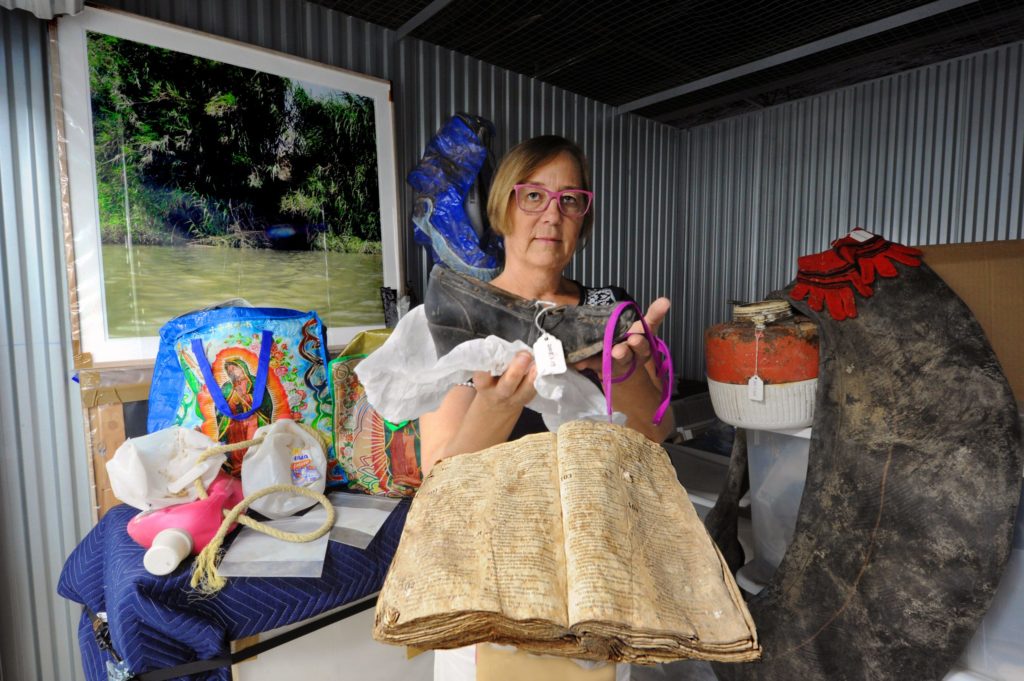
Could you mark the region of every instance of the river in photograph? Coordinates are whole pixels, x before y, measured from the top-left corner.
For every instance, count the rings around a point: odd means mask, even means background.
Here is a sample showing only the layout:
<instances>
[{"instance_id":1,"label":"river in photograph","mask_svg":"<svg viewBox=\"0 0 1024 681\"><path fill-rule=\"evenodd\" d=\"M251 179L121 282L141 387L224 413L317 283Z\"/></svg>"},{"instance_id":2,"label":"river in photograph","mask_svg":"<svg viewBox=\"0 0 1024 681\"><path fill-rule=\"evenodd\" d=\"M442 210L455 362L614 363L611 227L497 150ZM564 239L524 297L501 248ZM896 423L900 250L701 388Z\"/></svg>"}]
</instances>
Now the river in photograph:
<instances>
[{"instance_id":1,"label":"river in photograph","mask_svg":"<svg viewBox=\"0 0 1024 681\"><path fill-rule=\"evenodd\" d=\"M382 256L314 251L285 251L207 247L178 247L103 245L103 272L109 337L155 336L163 322L183 313L234 298L243 298L255 306L316 310L328 327L366 325L383 326L384 320L379 290L383 283Z\"/></svg>"}]
</instances>

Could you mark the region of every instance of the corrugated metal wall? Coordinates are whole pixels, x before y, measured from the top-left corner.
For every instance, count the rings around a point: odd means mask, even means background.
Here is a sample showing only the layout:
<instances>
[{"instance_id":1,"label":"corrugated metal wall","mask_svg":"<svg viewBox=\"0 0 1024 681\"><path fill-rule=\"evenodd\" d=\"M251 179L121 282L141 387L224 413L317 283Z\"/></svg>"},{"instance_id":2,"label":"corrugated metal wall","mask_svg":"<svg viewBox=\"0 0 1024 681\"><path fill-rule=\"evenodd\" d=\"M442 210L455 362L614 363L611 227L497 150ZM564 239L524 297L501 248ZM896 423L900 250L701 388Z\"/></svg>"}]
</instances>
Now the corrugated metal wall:
<instances>
[{"instance_id":1,"label":"corrugated metal wall","mask_svg":"<svg viewBox=\"0 0 1024 681\"><path fill-rule=\"evenodd\" d=\"M55 594L57 576L65 558L91 524L88 497L89 486L79 392L71 382L71 363L62 230L58 205L47 60L46 24L26 12L0 10L0 211L0 481L0 675L4 680L69 679L81 677L76 630L79 608Z\"/></svg>"},{"instance_id":2,"label":"corrugated metal wall","mask_svg":"<svg viewBox=\"0 0 1024 681\"><path fill-rule=\"evenodd\" d=\"M563 133L582 142L594 164L599 232L573 265L572 275L589 283L616 283L629 288L641 302L670 291L674 302L667 338L687 378L702 375L701 329L727 317L727 298L753 299L791 279L797 254L816 251L856 224L910 244L1022 238L1024 140L1021 43L691 130L677 131L633 116L615 117L612 108L416 40L393 41L394 33L306 3L285 0L163 1L119 0L113 4L125 10L391 80L394 87L399 170L412 168L433 131L454 111L465 110L490 118L498 125L497 155L523 137L546 132ZM45 24L22 12L0 11L0 215L0 274L4 283L0 322L0 497L4 607L0 609L0 666L5 680L80 678L73 626L78 612L54 593L56 575L65 556L89 526L88 483L77 390L71 389L66 305L47 73ZM408 278L421 288L429 265L404 229ZM403 184L400 215L407 215L410 197Z\"/></svg>"},{"instance_id":3,"label":"corrugated metal wall","mask_svg":"<svg viewBox=\"0 0 1024 681\"><path fill-rule=\"evenodd\" d=\"M681 132L679 265L675 323L684 325L684 373L693 378L704 372L699 342L703 328L728 319L728 299L754 300L786 284L795 276L797 256L824 250L830 241L858 225L905 244L940 244L1024 238L1024 43L1017 43Z\"/></svg>"}]
</instances>

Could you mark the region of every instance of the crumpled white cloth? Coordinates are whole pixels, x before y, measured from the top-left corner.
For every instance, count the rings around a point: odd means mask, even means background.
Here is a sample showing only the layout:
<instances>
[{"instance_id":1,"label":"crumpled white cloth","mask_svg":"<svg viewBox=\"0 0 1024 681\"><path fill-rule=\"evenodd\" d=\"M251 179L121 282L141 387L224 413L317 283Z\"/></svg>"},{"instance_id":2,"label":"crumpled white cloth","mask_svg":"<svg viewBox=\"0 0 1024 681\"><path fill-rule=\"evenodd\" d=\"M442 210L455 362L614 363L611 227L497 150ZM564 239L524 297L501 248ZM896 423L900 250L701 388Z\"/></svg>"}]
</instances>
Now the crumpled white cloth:
<instances>
[{"instance_id":1,"label":"crumpled white cloth","mask_svg":"<svg viewBox=\"0 0 1024 681\"><path fill-rule=\"evenodd\" d=\"M218 443L203 433L178 426L173 426L139 437L126 440L105 465L113 493L121 501L140 510L158 509L195 500L199 495L192 484L196 479L202 479L204 486L209 487L226 458L226 454L217 454L197 464L200 455Z\"/></svg>"},{"instance_id":2,"label":"crumpled white cloth","mask_svg":"<svg viewBox=\"0 0 1024 681\"><path fill-rule=\"evenodd\" d=\"M486 371L495 376L502 375L518 352L526 351L533 355L532 348L521 341L507 341L496 336L461 343L444 356L438 359L428 328L424 308L421 304L402 318L386 342L358 365L356 371L371 406L387 420L397 422L415 418L437 409L447 392L454 386L468 381L476 371ZM538 395L526 406L541 414L547 428L555 432L562 423L580 419L604 420L608 418L605 398L600 389L580 373L570 368L565 373L538 377L534 383ZM614 423L625 423L624 415L617 412L613 416Z\"/></svg>"}]
</instances>

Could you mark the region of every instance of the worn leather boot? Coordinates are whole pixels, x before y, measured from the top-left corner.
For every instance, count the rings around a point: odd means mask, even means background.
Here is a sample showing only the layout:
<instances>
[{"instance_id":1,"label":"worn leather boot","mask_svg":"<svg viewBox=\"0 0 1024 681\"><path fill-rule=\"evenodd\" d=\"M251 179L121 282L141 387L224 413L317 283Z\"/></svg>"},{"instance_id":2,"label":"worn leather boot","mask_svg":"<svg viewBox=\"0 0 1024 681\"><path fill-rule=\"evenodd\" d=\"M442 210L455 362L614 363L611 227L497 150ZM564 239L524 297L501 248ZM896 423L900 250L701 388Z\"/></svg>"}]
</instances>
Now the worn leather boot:
<instances>
[{"instance_id":1,"label":"worn leather boot","mask_svg":"<svg viewBox=\"0 0 1024 681\"><path fill-rule=\"evenodd\" d=\"M532 346L542 333L535 322L539 309L537 301L527 300L479 280L440 266L432 268L424 302L427 321L439 358L462 342L494 335L509 341L521 340ZM607 322L615 306L569 305L550 308L539 319L540 327L561 341L568 364L601 353ZM626 310L616 323L616 342L621 341L638 317L634 310Z\"/></svg>"}]
</instances>

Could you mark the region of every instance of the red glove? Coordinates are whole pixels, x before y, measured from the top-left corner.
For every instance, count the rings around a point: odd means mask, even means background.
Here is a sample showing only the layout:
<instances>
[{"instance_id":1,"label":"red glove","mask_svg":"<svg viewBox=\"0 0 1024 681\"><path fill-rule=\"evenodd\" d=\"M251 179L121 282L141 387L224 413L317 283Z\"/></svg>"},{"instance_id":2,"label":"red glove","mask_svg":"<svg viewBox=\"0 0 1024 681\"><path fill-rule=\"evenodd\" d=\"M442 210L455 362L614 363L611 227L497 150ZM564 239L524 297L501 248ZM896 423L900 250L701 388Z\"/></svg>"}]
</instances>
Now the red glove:
<instances>
[{"instance_id":1,"label":"red glove","mask_svg":"<svg viewBox=\"0 0 1024 681\"><path fill-rule=\"evenodd\" d=\"M898 276L898 272L892 261L915 267L920 265L921 250L894 243L857 227L849 236L843 237L833 242L832 247L845 262L856 265L865 284L874 282L876 272L883 277L890 278Z\"/></svg>"},{"instance_id":2,"label":"red glove","mask_svg":"<svg viewBox=\"0 0 1024 681\"><path fill-rule=\"evenodd\" d=\"M863 297L871 297L873 290L862 281L859 273L854 265L844 260L833 250L798 258L797 284L790 293L790 297L795 300L801 300L807 297L809 306L819 312L827 305L829 314L838 321L857 316L854 293L854 287Z\"/></svg>"}]
</instances>

